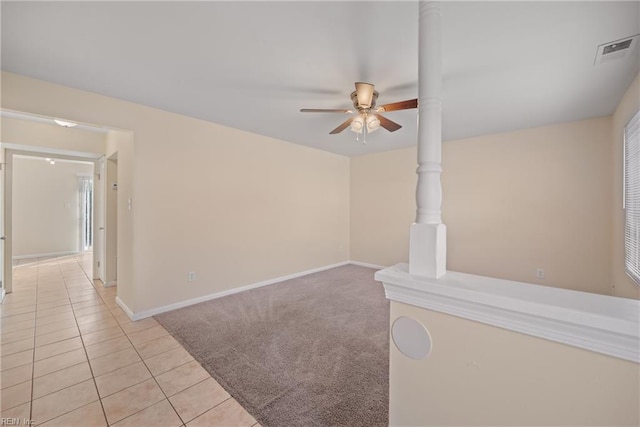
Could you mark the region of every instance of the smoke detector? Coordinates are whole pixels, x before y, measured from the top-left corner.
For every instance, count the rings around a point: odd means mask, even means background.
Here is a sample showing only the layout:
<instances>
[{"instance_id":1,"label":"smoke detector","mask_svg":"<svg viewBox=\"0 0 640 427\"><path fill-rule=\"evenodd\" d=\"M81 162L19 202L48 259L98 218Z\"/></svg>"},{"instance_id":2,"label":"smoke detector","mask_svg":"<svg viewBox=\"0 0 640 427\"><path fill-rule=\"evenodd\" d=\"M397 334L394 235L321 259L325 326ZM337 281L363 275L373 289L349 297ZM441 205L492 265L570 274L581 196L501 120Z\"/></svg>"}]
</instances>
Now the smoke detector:
<instances>
[{"instance_id":1,"label":"smoke detector","mask_svg":"<svg viewBox=\"0 0 640 427\"><path fill-rule=\"evenodd\" d=\"M594 67L608 62L625 59L634 51L640 35L632 36L606 43L598 46L594 63Z\"/></svg>"}]
</instances>

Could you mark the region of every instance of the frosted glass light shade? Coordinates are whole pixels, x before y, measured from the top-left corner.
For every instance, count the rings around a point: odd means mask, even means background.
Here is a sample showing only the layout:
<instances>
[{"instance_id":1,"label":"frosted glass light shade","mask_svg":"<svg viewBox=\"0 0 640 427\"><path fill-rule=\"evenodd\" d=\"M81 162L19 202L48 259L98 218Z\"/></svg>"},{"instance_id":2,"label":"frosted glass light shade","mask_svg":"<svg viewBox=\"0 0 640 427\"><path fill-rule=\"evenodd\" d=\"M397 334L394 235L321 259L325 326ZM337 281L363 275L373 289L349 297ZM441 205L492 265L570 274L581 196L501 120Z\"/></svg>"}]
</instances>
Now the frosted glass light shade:
<instances>
[{"instance_id":1,"label":"frosted glass light shade","mask_svg":"<svg viewBox=\"0 0 640 427\"><path fill-rule=\"evenodd\" d=\"M367 129L369 133L373 132L379 128L380 126L380 120L374 115L368 115L367 120Z\"/></svg>"},{"instance_id":2,"label":"frosted glass light shade","mask_svg":"<svg viewBox=\"0 0 640 427\"><path fill-rule=\"evenodd\" d=\"M363 132L364 124L364 120L362 116L363 115L360 115L354 119L351 123L351 127L350 129L354 132L358 133L362 133Z\"/></svg>"}]
</instances>

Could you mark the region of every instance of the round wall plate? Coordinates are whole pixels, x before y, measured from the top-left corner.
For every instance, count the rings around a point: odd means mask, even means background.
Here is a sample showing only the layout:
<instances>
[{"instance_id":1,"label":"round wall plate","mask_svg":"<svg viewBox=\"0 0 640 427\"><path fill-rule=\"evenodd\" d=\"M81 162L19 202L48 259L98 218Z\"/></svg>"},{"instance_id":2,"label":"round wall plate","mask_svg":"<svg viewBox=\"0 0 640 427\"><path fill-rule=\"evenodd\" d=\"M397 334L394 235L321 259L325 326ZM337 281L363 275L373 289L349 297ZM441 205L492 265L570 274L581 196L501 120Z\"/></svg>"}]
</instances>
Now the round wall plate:
<instances>
[{"instance_id":1,"label":"round wall plate","mask_svg":"<svg viewBox=\"0 0 640 427\"><path fill-rule=\"evenodd\" d=\"M402 316L394 321L392 327L392 338L395 345L401 353L410 358L418 360L426 358L431 353L432 347L432 342L430 334L424 325L414 319Z\"/></svg>"}]
</instances>

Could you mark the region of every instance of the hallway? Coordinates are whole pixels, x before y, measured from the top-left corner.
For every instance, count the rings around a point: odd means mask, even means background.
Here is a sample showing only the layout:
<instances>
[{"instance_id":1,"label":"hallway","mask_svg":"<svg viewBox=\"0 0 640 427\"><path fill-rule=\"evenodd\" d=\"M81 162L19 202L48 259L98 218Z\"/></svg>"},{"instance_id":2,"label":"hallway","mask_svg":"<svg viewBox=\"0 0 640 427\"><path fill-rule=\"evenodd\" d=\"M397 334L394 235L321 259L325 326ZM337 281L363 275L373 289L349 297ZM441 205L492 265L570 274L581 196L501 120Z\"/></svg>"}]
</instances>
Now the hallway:
<instances>
[{"instance_id":1,"label":"hallway","mask_svg":"<svg viewBox=\"0 0 640 427\"><path fill-rule=\"evenodd\" d=\"M7 295L0 309L2 339L0 349L2 418L32 419L35 425L49 426L132 426L145 425L168 426L257 426L256 421L152 318L132 322L115 302L116 287L105 288L89 279L92 259L89 253L81 256L69 256L18 263L14 267L13 293Z\"/></svg>"}]
</instances>

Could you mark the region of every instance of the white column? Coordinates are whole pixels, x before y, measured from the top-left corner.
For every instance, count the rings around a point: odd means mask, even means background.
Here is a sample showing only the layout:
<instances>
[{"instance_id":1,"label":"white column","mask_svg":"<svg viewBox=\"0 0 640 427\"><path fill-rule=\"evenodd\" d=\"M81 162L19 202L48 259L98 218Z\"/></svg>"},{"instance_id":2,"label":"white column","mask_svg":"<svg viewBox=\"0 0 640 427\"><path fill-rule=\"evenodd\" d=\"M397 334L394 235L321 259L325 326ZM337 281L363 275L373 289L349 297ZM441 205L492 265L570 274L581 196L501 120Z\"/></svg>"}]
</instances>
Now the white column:
<instances>
[{"instance_id":1,"label":"white column","mask_svg":"<svg viewBox=\"0 0 640 427\"><path fill-rule=\"evenodd\" d=\"M441 97L442 81L441 38L441 7L439 1L419 1L419 59L418 154L418 182L416 192L417 211L416 220L410 231L410 275L438 278L446 273L446 228L441 219L442 189L441 185L442 105Z\"/></svg>"}]
</instances>

